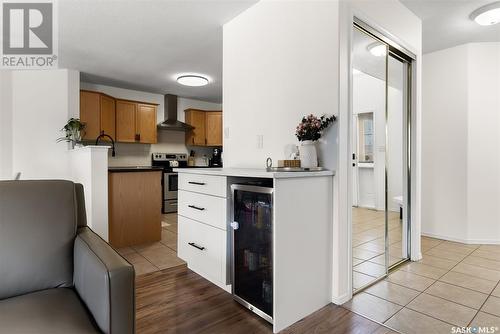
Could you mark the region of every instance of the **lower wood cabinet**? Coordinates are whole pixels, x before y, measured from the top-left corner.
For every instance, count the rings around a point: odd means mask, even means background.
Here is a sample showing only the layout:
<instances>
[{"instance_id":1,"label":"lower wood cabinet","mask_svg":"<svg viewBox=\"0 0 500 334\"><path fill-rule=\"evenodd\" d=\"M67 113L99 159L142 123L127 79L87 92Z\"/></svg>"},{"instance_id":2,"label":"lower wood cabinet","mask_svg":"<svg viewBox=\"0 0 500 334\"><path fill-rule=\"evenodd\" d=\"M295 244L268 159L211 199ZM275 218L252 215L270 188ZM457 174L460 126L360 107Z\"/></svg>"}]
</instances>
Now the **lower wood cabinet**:
<instances>
[{"instance_id":1,"label":"lower wood cabinet","mask_svg":"<svg viewBox=\"0 0 500 334\"><path fill-rule=\"evenodd\" d=\"M134 245L149 243L161 240L161 228L162 190L161 185L162 171L146 171L142 172L108 172L109 220L109 242L113 247L118 248Z\"/></svg>"}]
</instances>

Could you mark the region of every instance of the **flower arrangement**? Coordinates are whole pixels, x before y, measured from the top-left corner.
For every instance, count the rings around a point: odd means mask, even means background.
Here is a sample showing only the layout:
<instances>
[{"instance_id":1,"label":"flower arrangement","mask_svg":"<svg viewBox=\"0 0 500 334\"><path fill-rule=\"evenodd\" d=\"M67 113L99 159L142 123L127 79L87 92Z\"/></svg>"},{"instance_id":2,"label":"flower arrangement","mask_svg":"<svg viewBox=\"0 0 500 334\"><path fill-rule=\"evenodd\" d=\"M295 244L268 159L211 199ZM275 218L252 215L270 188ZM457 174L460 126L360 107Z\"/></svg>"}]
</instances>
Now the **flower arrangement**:
<instances>
[{"instance_id":1,"label":"flower arrangement","mask_svg":"<svg viewBox=\"0 0 500 334\"><path fill-rule=\"evenodd\" d=\"M306 140L316 141L321 138L323 131L333 123L337 119L333 114L330 118L324 115L318 117L312 114L303 117L301 121L296 128L295 134L299 141L308 141Z\"/></svg>"}]
</instances>

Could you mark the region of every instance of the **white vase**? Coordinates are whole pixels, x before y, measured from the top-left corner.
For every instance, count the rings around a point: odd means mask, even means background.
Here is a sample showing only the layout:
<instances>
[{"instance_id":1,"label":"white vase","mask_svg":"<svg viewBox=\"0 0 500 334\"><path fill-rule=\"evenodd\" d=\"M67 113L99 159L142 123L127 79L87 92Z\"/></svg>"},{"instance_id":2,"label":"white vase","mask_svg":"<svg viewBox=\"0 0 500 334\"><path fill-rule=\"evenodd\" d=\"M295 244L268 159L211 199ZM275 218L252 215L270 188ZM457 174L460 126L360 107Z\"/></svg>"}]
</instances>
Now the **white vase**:
<instances>
[{"instance_id":1,"label":"white vase","mask_svg":"<svg viewBox=\"0 0 500 334\"><path fill-rule=\"evenodd\" d=\"M300 155L301 167L306 168L318 167L318 162L316 148L314 141L310 140L305 140L307 141L302 141L299 150Z\"/></svg>"}]
</instances>

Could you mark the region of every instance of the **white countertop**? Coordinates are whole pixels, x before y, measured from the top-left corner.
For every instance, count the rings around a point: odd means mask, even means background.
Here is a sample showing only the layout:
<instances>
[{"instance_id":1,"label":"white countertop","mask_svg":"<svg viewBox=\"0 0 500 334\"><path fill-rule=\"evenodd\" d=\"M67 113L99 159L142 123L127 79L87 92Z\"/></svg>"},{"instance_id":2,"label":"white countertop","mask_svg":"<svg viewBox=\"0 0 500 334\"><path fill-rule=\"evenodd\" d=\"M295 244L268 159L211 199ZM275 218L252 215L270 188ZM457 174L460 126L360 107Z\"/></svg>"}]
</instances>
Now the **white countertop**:
<instances>
[{"instance_id":1,"label":"white countertop","mask_svg":"<svg viewBox=\"0 0 500 334\"><path fill-rule=\"evenodd\" d=\"M269 172L265 169L251 168L174 168L174 171L180 173L195 174L224 176L247 177L272 178L284 178L307 177L330 176L335 175L335 172L330 170L318 171L285 172Z\"/></svg>"}]
</instances>

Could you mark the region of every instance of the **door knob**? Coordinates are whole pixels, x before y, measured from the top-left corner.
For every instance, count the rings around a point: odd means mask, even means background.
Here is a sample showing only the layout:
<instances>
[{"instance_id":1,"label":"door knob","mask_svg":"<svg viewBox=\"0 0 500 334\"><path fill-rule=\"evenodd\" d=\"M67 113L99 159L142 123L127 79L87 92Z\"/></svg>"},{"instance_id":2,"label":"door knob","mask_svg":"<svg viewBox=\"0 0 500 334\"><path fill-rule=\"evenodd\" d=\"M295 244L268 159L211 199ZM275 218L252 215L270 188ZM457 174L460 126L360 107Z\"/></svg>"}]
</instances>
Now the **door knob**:
<instances>
[{"instance_id":1,"label":"door knob","mask_svg":"<svg viewBox=\"0 0 500 334\"><path fill-rule=\"evenodd\" d=\"M237 222L231 222L230 225L234 230L237 230L239 227L239 223Z\"/></svg>"}]
</instances>

